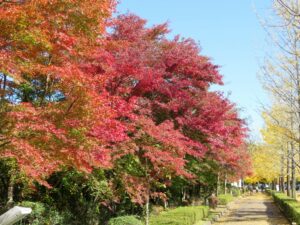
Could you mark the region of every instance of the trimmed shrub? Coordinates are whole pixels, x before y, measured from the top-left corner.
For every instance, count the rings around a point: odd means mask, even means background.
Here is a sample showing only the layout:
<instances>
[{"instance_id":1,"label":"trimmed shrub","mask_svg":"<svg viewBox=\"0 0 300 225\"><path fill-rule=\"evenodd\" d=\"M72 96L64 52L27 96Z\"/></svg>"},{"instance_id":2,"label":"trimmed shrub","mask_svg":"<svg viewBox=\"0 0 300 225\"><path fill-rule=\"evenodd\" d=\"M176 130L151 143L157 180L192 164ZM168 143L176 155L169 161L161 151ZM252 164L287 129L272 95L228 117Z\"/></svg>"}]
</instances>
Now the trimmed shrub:
<instances>
[{"instance_id":1,"label":"trimmed shrub","mask_svg":"<svg viewBox=\"0 0 300 225\"><path fill-rule=\"evenodd\" d=\"M153 225L192 225L204 218L208 216L209 208L206 206L192 206L190 207L181 207L167 211L161 213L160 215L156 216L152 216L150 219L150 224Z\"/></svg>"},{"instance_id":2,"label":"trimmed shrub","mask_svg":"<svg viewBox=\"0 0 300 225\"><path fill-rule=\"evenodd\" d=\"M278 192L271 191L273 197L275 202L276 202L287 218L288 218L292 221L298 223L296 224L300 224L300 203L294 199L287 196L286 194Z\"/></svg>"},{"instance_id":3,"label":"trimmed shrub","mask_svg":"<svg viewBox=\"0 0 300 225\"><path fill-rule=\"evenodd\" d=\"M229 194L224 194L222 195L218 195L218 204L221 205L226 205L230 202L233 201L233 196Z\"/></svg>"},{"instance_id":4,"label":"trimmed shrub","mask_svg":"<svg viewBox=\"0 0 300 225\"><path fill-rule=\"evenodd\" d=\"M270 195L271 195L276 191L274 191L270 189L266 189L265 192Z\"/></svg>"},{"instance_id":5,"label":"trimmed shrub","mask_svg":"<svg viewBox=\"0 0 300 225\"><path fill-rule=\"evenodd\" d=\"M116 217L109 220L108 225L143 225L143 223L134 216L119 216L121 217Z\"/></svg>"}]
</instances>

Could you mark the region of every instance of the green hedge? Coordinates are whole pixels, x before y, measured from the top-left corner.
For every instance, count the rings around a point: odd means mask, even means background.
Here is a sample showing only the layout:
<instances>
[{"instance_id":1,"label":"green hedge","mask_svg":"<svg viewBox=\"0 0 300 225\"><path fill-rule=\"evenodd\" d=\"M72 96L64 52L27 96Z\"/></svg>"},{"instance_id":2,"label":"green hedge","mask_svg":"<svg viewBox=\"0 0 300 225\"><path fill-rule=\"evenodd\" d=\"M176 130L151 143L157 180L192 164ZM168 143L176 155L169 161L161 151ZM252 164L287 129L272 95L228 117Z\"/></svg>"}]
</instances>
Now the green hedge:
<instances>
[{"instance_id":1,"label":"green hedge","mask_svg":"<svg viewBox=\"0 0 300 225\"><path fill-rule=\"evenodd\" d=\"M121 217L116 217L109 220L108 225L143 225L143 223L134 216L119 216Z\"/></svg>"},{"instance_id":2,"label":"green hedge","mask_svg":"<svg viewBox=\"0 0 300 225\"><path fill-rule=\"evenodd\" d=\"M228 194L224 195L226 194L221 194L223 195L218 195L218 204L221 205L226 205L234 199L232 195Z\"/></svg>"},{"instance_id":3,"label":"green hedge","mask_svg":"<svg viewBox=\"0 0 300 225\"><path fill-rule=\"evenodd\" d=\"M266 189L265 192L270 195L271 195L276 191L274 191L270 189Z\"/></svg>"},{"instance_id":4,"label":"green hedge","mask_svg":"<svg viewBox=\"0 0 300 225\"><path fill-rule=\"evenodd\" d=\"M181 207L163 212L157 216L152 216L150 219L150 224L153 225L192 225L204 218L208 216L209 210L210 209L206 206L192 206L188 207Z\"/></svg>"},{"instance_id":5,"label":"green hedge","mask_svg":"<svg viewBox=\"0 0 300 225\"><path fill-rule=\"evenodd\" d=\"M287 196L286 194L278 192L271 191L268 193L271 193L273 197L275 202L276 202L287 218L288 218L293 222L297 222L295 223L300 224L300 203L294 199Z\"/></svg>"}]
</instances>

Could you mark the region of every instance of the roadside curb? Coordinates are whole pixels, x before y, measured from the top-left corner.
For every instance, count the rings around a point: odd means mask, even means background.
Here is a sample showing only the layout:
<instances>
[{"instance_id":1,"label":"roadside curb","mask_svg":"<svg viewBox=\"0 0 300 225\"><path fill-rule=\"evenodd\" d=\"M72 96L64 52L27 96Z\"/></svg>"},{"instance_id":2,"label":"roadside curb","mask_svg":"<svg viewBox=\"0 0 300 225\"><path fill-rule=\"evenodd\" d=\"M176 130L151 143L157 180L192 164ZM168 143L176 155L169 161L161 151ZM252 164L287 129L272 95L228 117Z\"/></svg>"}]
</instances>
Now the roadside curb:
<instances>
[{"instance_id":1,"label":"roadside curb","mask_svg":"<svg viewBox=\"0 0 300 225\"><path fill-rule=\"evenodd\" d=\"M203 219L205 220L204 221L203 225L210 225L218 221L221 217L226 215L229 211L229 209L230 205L229 207L230 202L227 206L219 206L214 210L210 213L214 214L210 217L206 219L208 220Z\"/></svg>"}]
</instances>

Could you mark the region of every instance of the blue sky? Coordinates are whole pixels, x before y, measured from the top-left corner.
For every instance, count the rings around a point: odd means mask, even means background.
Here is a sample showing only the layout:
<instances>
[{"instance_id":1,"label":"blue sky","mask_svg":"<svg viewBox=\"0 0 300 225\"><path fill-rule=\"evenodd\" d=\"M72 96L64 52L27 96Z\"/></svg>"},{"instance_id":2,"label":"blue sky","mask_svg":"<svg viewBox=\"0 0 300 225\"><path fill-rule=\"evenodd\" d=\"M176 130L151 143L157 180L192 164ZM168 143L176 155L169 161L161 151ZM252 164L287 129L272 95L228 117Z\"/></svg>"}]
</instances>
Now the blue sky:
<instances>
[{"instance_id":1,"label":"blue sky","mask_svg":"<svg viewBox=\"0 0 300 225\"><path fill-rule=\"evenodd\" d=\"M271 6L271 0L183 0L122 0L118 7L118 13L132 12L148 20L149 25L161 23L168 21L172 31L171 35L179 34L184 37L189 37L199 42L203 54L211 58L214 63L221 66L220 72L224 77L225 86L221 87L213 87L213 89L223 91L226 95L230 94L229 97L241 110L241 117L246 118L251 130L251 136L256 139L259 139L259 130L264 125L259 112L261 103L269 103L266 95L257 77L257 75L260 70L260 65L268 48L266 42L266 35L259 22L258 15L262 18Z\"/></svg>"}]
</instances>

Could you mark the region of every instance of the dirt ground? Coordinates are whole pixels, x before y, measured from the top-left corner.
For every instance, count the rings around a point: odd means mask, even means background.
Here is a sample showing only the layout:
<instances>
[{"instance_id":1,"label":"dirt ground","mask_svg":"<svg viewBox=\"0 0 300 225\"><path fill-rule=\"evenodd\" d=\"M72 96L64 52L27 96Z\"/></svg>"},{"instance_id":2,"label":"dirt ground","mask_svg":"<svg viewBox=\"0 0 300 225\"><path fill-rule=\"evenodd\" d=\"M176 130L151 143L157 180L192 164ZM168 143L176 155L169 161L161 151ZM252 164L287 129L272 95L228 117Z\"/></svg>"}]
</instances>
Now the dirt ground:
<instances>
[{"instance_id":1,"label":"dirt ground","mask_svg":"<svg viewBox=\"0 0 300 225\"><path fill-rule=\"evenodd\" d=\"M271 197L265 195L260 193L251 196L240 199L231 204L229 212L227 216L222 216L216 224L221 225L286 225L290 224L286 218L282 214L274 203Z\"/></svg>"}]
</instances>

